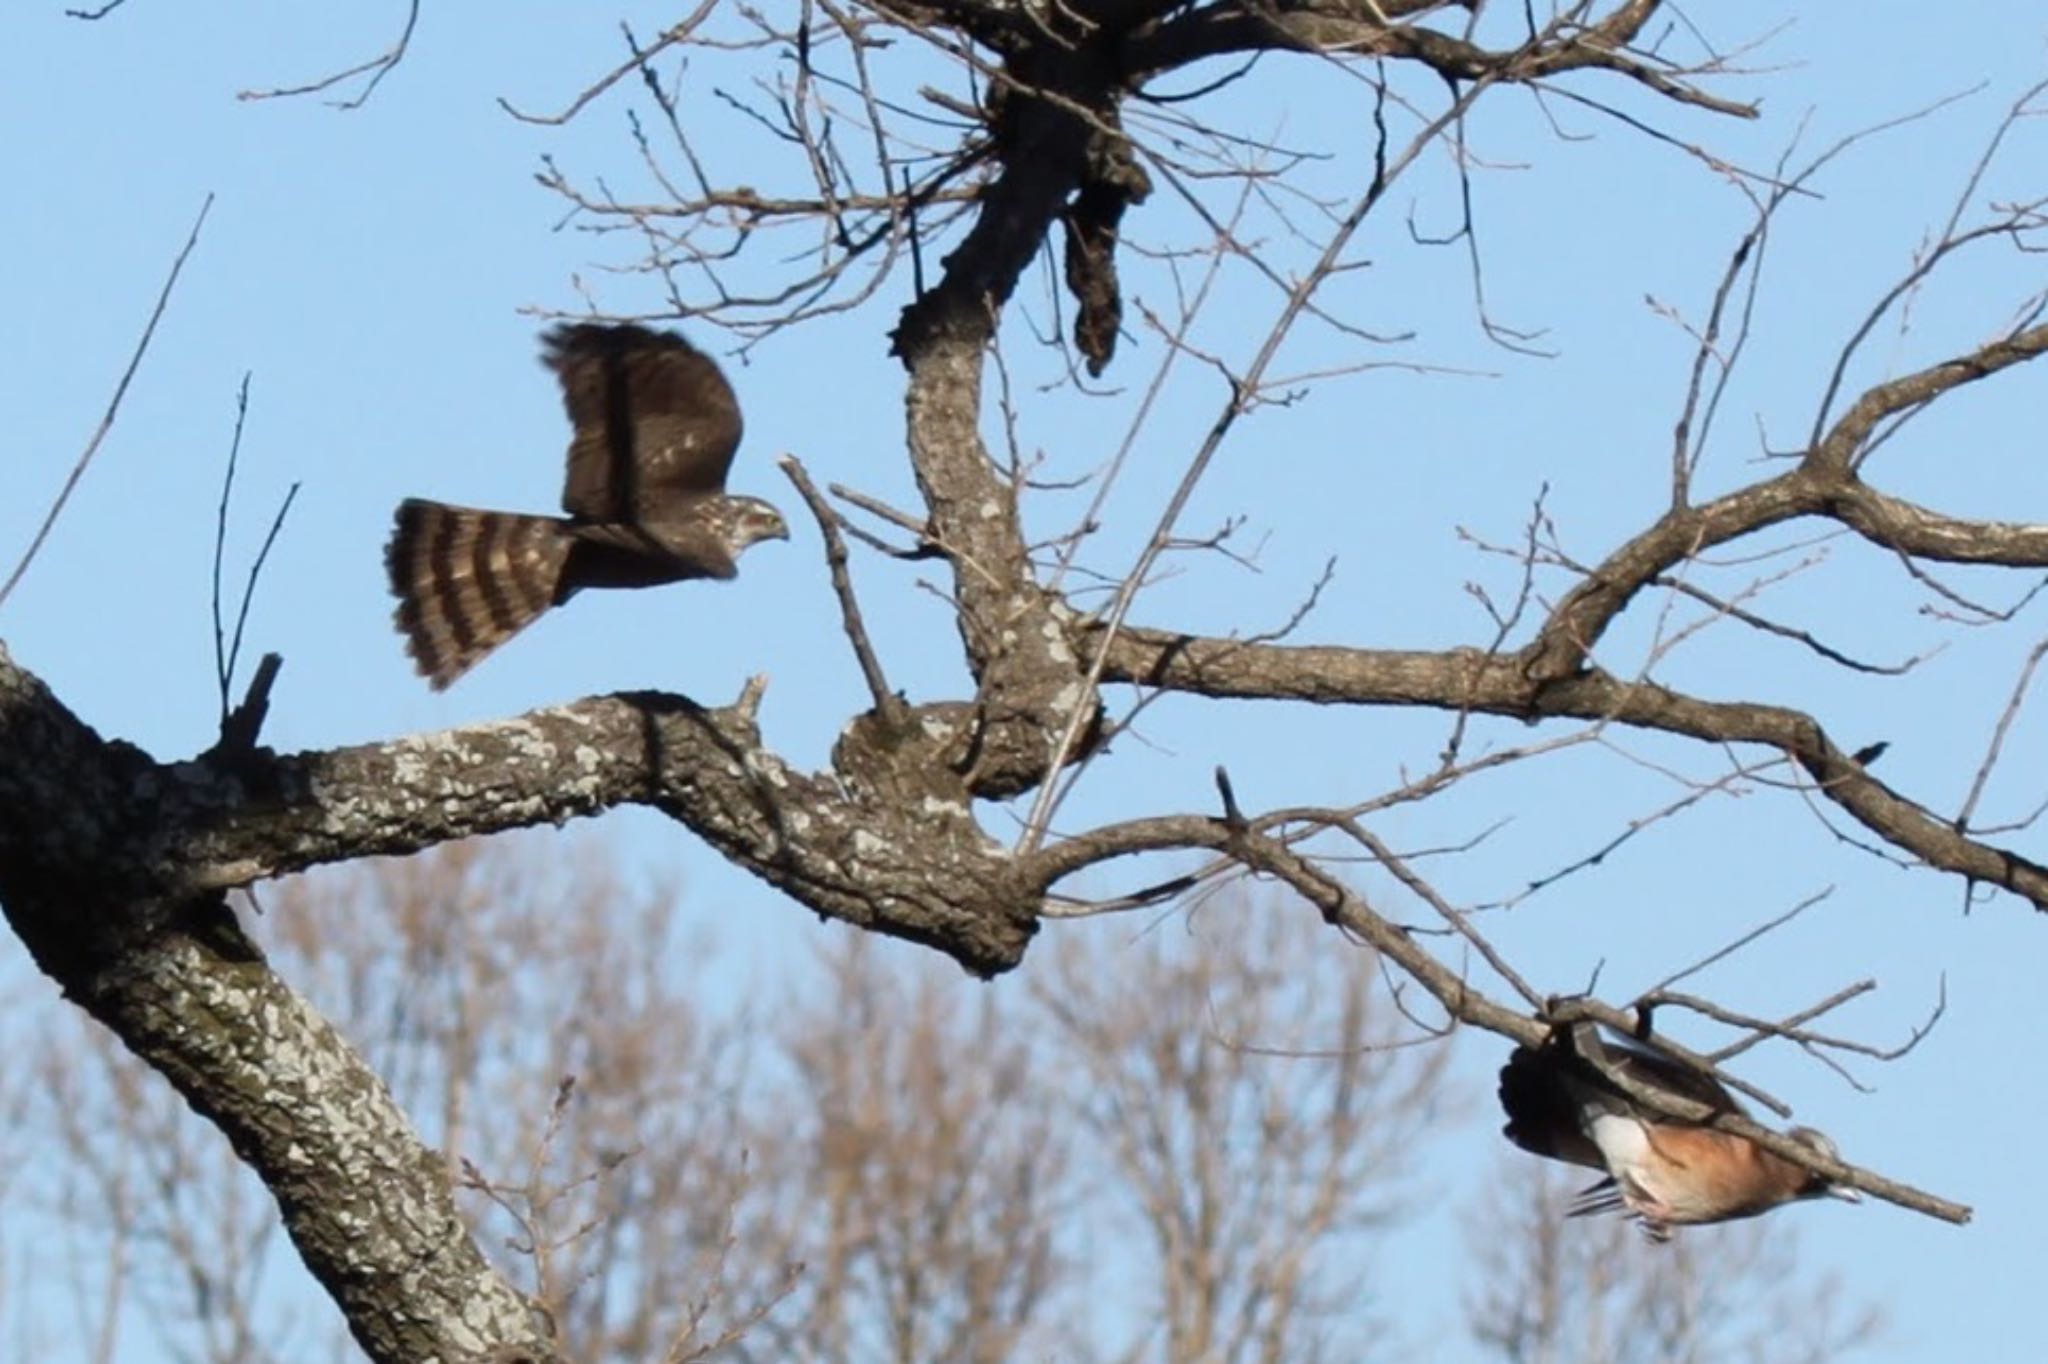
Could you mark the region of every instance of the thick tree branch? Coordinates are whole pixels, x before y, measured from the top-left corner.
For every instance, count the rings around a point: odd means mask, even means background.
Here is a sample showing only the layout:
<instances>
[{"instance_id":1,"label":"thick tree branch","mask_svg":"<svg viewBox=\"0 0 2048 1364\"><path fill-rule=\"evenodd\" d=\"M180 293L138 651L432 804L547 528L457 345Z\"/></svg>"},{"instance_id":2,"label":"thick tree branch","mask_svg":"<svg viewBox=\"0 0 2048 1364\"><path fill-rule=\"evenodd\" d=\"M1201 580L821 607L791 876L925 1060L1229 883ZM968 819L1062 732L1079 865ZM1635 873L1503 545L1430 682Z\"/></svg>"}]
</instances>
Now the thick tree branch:
<instances>
[{"instance_id":1,"label":"thick tree branch","mask_svg":"<svg viewBox=\"0 0 2048 1364\"><path fill-rule=\"evenodd\" d=\"M945 549L954 566L958 621L970 666L981 686L970 782L982 796L1014 795L1042 781L1052 760L1051 738L1076 707L1098 707L1079 684L1079 668L1046 595L1036 587L1022 534L1014 485L1002 478L981 437L983 362L1002 308L1083 177L1093 126L1079 111L1107 100L1116 74L1080 53L1054 52L1011 74L1019 88L1046 91L1046 95L1009 94L994 129L1004 168L987 190L973 228L947 261L944 278L906 308L893 341L910 374L906 402L911 462L930 514L930 538Z\"/></svg>"},{"instance_id":2,"label":"thick tree branch","mask_svg":"<svg viewBox=\"0 0 2048 1364\"><path fill-rule=\"evenodd\" d=\"M1946 516L1856 481L1831 500L1830 513L1879 547L1914 557L1942 562L2017 567L2048 567L2048 524L1976 520Z\"/></svg>"},{"instance_id":3,"label":"thick tree branch","mask_svg":"<svg viewBox=\"0 0 2048 1364\"><path fill-rule=\"evenodd\" d=\"M1811 465L1830 474L1847 473L1879 424L1887 418L1923 406L1952 391L2040 357L2048 348L2048 323L1987 343L1974 351L1870 388L1843 414L1807 458Z\"/></svg>"},{"instance_id":4,"label":"thick tree branch","mask_svg":"<svg viewBox=\"0 0 2048 1364\"><path fill-rule=\"evenodd\" d=\"M340 1306L358 1343L378 1364L414 1364L423 1359L553 1361L553 1351L520 1295L490 1267L456 1211L443 1157L423 1146L383 1084L339 1035L271 970L238 927L221 894L177 885L175 846L154 836L154 813L191 807L188 797L237 784L228 776L159 768L133 747L100 740L0 651L0 907L41 968L219 1127L274 1194L289 1232L312 1273Z\"/></svg>"},{"instance_id":5,"label":"thick tree branch","mask_svg":"<svg viewBox=\"0 0 2048 1364\"><path fill-rule=\"evenodd\" d=\"M1532 675L1545 682L1567 677L1583 665L1593 646L1634 595L1670 569L1708 549L1800 515L1829 515L1892 550L1947 560L2025 564L2040 562L2048 549L2048 528L1965 522L1942 517L1875 492L1855 475L1855 459L1879 423L1889 416L1924 405L1949 392L2040 356L2048 347L2048 326L2039 326L1990 343L1970 353L1871 388L1859 398L1795 469L1699 506L1676 506L1602 562L1551 611L1527 660Z\"/></svg>"},{"instance_id":6,"label":"thick tree branch","mask_svg":"<svg viewBox=\"0 0 2048 1364\"><path fill-rule=\"evenodd\" d=\"M1617 723L1719 743L1756 743L1787 753L1814 779L1816 791L1884 839L1931 866L2010 891L2048 910L2048 867L1965 835L1883 784L1831 742L1816 719L1792 708L1750 703L1706 701L1647 682L1630 683L1594 669L1546 686L1529 677L1523 657L1463 649L1433 653L1245 643L1127 627L1109 644L1105 680L1187 691L1214 698L1307 700L1322 704L1407 705L1519 718L1567 718ZM1083 632L1084 645L1094 647L1105 633L1098 625Z\"/></svg>"},{"instance_id":7,"label":"thick tree branch","mask_svg":"<svg viewBox=\"0 0 2048 1364\"><path fill-rule=\"evenodd\" d=\"M838 742L832 775L799 774L764 747L749 715L738 707L710 710L678 697L643 692L595 698L491 724L326 752L279 756L260 751L218 764L206 760L160 765L130 746L103 742L0 651L0 860L45 883L170 902L336 861L413 851L462 837L566 820L625 804L650 805L683 822L720 852L822 914L931 945L984 974L1016 965L1034 929L1037 903L972 819L969 791L955 774L972 710L962 704L919 706L899 728L872 715L856 720Z\"/></svg>"}]
</instances>

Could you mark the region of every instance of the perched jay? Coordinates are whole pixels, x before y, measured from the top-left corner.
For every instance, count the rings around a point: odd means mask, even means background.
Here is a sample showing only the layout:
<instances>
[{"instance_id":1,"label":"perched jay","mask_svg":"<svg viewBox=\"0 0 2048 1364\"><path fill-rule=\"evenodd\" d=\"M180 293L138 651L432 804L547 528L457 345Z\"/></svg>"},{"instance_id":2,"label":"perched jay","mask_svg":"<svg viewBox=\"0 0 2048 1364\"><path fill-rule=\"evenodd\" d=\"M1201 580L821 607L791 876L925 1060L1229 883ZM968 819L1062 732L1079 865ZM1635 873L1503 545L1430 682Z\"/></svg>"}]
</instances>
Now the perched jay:
<instances>
[{"instance_id":1,"label":"perched jay","mask_svg":"<svg viewBox=\"0 0 2048 1364\"><path fill-rule=\"evenodd\" d=\"M1602 1171L1606 1176L1577 1195L1568 1216L1623 1210L1637 1218L1653 1240L1667 1240L1672 1226L1748 1218L1790 1201L1827 1195L1858 1203L1860 1196L1737 1135L1648 1111L1609 1077L1618 1074L1634 1084L1689 1099L1720 1112L1745 1113L1734 1098L1717 1080L1637 1045L1604 1039L1595 1024L1582 1022L1554 1034L1540 1049L1517 1047L1500 1073L1499 1097L1508 1120L1503 1133L1519 1147L1534 1154ZM1785 1135L1829 1159L1839 1158L1832 1141L1814 1129L1794 1126Z\"/></svg>"}]
</instances>

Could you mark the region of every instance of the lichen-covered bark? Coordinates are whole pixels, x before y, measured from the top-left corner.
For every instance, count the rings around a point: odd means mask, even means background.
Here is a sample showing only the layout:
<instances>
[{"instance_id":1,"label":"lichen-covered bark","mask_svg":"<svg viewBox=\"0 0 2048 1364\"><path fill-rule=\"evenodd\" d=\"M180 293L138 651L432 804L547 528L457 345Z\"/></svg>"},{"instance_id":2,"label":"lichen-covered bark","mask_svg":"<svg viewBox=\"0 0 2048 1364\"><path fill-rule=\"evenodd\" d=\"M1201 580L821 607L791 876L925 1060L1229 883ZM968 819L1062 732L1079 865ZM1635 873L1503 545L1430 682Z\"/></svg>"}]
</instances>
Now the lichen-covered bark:
<instances>
[{"instance_id":1,"label":"lichen-covered bark","mask_svg":"<svg viewBox=\"0 0 2048 1364\"><path fill-rule=\"evenodd\" d=\"M799 773L762 745L750 716L652 692L602 697L465 729L303 755L252 754L159 765L129 747L103 743L0 651L0 812L52 811L51 839L26 819L0 832L0 858L52 884L115 890L135 901L173 901L335 861L413 851L462 837L570 819L629 803L663 809L728 856L823 914L939 947L977 972L1003 970L1020 959L1036 920L1036 895L972 819L970 790L954 767L973 713L961 705L917 707L899 734L868 717L842 735L832 775ZM96 794L73 820L55 770L85 774Z\"/></svg>"},{"instance_id":2,"label":"lichen-covered bark","mask_svg":"<svg viewBox=\"0 0 2048 1364\"><path fill-rule=\"evenodd\" d=\"M277 975L239 929L221 893L181 885L175 833L154 821L199 794L215 797L202 807L222 816L229 802L197 768L160 768L132 747L102 742L0 650L0 908L42 969L218 1126L272 1192L307 1267L335 1300L370 1359L395 1362L546 1361L556 1358L520 1296L489 1265L458 1216L442 1155L424 1147L382 1083L344 1039Z\"/></svg>"},{"instance_id":3,"label":"lichen-covered bark","mask_svg":"<svg viewBox=\"0 0 2048 1364\"><path fill-rule=\"evenodd\" d=\"M947 258L945 278L906 309L894 346L907 368L906 413L910 460L930 516L930 538L944 549L953 567L961 640L978 685L968 776L978 795L1003 798L1034 787L1054 760L1053 749L1075 710L1099 708L1028 561L1014 483L998 469L981 437L982 371L998 320L1021 274L1084 181L1095 124L1086 111L1101 108L1108 121L1122 92L1100 46L1071 48L1047 44L1010 63L992 135L1002 150L1001 170L985 192L983 208L961 245Z\"/></svg>"},{"instance_id":4,"label":"lichen-covered bark","mask_svg":"<svg viewBox=\"0 0 2048 1364\"><path fill-rule=\"evenodd\" d=\"M313 1276L333 1298L369 1359L382 1361L549 1361L556 1355L523 1298L490 1266L456 1211L443 1154L424 1147L383 1083L333 1027L277 976L237 929L220 896L201 896L175 908L162 926L110 952L76 955L60 976L68 994L176 1086L196 1111L215 1122L274 1195L293 1241ZM56 914L121 916L131 905L48 905L8 895L11 921Z\"/></svg>"}]
</instances>

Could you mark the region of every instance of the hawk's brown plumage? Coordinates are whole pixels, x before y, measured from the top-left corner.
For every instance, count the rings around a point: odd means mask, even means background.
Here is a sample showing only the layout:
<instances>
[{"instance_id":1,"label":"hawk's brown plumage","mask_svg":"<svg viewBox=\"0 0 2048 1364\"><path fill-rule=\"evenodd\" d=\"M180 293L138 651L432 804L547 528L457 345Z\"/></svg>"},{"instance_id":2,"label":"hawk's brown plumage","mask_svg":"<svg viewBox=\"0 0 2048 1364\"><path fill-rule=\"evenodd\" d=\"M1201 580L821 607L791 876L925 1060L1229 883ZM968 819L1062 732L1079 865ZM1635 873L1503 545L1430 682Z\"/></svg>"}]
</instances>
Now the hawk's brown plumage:
<instances>
[{"instance_id":1,"label":"hawk's brown plumage","mask_svg":"<svg viewBox=\"0 0 2048 1364\"><path fill-rule=\"evenodd\" d=\"M543 337L543 361L560 378L572 431L563 501L566 518L477 510L410 498L399 506L385 561L398 602L396 620L421 673L439 690L541 614L585 587L635 587L698 578L732 579L741 552L760 539L788 537L778 510L759 498L725 495L724 482L740 441L742 420L734 394L714 361L677 336L632 325L573 324L554 328Z\"/></svg>"}]
</instances>

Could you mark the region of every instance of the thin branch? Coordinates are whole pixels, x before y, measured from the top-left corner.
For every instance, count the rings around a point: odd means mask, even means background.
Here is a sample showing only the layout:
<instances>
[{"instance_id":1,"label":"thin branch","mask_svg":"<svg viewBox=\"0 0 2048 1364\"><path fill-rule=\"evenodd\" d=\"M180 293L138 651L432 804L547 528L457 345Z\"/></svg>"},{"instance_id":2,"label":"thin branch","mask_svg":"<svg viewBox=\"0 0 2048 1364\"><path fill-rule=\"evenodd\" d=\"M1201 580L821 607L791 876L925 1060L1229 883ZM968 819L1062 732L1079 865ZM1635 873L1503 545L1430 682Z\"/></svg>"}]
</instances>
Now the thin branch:
<instances>
[{"instance_id":1,"label":"thin branch","mask_svg":"<svg viewBox=\"0 0 2048 1364\"><path fill-rule=\"evenodd\" d=\"M252 563L244 588L233 634L226 658L227 672L230 678L240 653L245 627L260 574L275 543L301 486L298 482L293 482L282 500L257 555Z\"/></svg>"},{"instance_id":2,"label":"thin branch","mask_svg":"<svg viewBox=\"0 0 2048 1364\"><path fill-rule=\"evenodd\" d=\"M222 573L230 503L247 411L251 372L245 371L237 391L235 419L216 516L216 530L211 565L211 618L221 721L224 728L229 710L232 667L229 660L222 614Z\"/></svg>"},{"instance_id":3,"label":"thin branch","mask_svg":"<svg viewBox=\"0 0 2048 1364\"><path fill-rule=\"evenodd\" d=\"M1803 1044L1820 1040L1832 1046L1834 1040L1806 1031L1802 1025L1877 989L1874 980L1865 979L1840 989L1812 1005L1779 1020L1759 1019L1685 992L1661 990L1650 992L1637 1001L1639 1007L1650 1009L1666 1007L1680 1008L1725 1025L1746 1029L1752 1034L1705 1055L1716 1067L1768 1040L1787 1040Z\"/></svg>"},{"instance_id":4,"label":"thin branch","mask_svg":"<svg viewBox=\"0 0 2048 1364\"><path fill-rule=\"evenodd\" d=\"M1638 1003L1705 969L1796 918L1805 911L1832 895L1834 888L1828 887L1807 897L1784 912L1743 934L1727 944L1655 984L1638 997Z\"/></svg>"},{"instance_id":5,"label":"thin branch","mask_svg":"<svg viewBox=\"0 0 2048 1364\"><path fill-rule=\"evenodd\" d=\"M702 0L697 9L644 48L632 43L629 30L628 39L634 55L591 83L557 114L542 115L525 112L501 96L497 102L503 111L520 122L546 126L559 126L570 121L584 108L627 75L647 69L649 61L665 49L683 42L716 8L717 0Z\"/></svg>"},{"instance_id":6,"label":"thin branch","mask_svg":"<svg viewBox=\"0 0 2048 1364\"><path fill-rule=\"evenodd\" d=\"M367 102L387 75L402 61L408 50L420 13L420 0L408 0L407 16L397 40L382 53L356 65L303 85L262 90L245 90L236 95L239 100L252 101L291 97L325 91L356 76L370 73L370 77L358 94L352 98L331 102L334 108L345 111L357 109Z\"/></svg>"},{"instance_id":7,"label":"thin branch","mask_svg":"<svg viewBox=\"0 0 2048 1364\"><path fill-rule=\"evenodd\" d=\"M1757 764L1738 764L1734 770L1711 782L1698 784L1683 796L1647 814L1630 818L1623 830L1592 851L1528 881L1521 891L1486 908L1511 908L1570 876L1599 865L1625 844L1655 825L1673 817L1715 794L1729 792L1740 782L1787 761L1783 756L1775 756Z\"/></svg>"},{"instance_id":8,"label":"thin branch","mask_svg":"<svg viewBox=\"0 0 2048 1364\"><path fill-rule=\"evenodd\" d=\"M907 719L903 699L890 688L866 630L850 578L847 553L838 516L815 487L797 456L786 453L778 462L812 512L824 537L828 570L841 610L843 625L878 713L892 729L900 728Z\"/></svg>"},{"instance_id":9,"label":"thin branch","mask_svg":"<svg viewBox=\"0 0 2048 1364\"><path fill-rule=\"evenodd\" d=\"M175 258L140 337L117 384L105 412L16 568L0 588L0 606L5 602L28 569L115 421L126 392L148 349L157 326L164 313L181 272L195 246L215 196L208 193L184 243Z\"/></svg>"},{"instance_id":10,"label":"thin branch","mask_svg":"<svg viewBox=\"0 0 2048 1364\"><path fill-rule=\"evenodd\" d=\"M1531 1008L1541 1009L1544 997L1509 965L1505 959L1471 924L1469 915L1446 902L1426 880L1412 870L1403 859L1361 823L1347 819L1339 827L1371 852L1375 860L1413 894L1431 906L1455 932L1476 950L1495 973L1520 995Z\"/></svg>"},{"instance_id":11,"label":"thin branch","mask_svg":"<svg viewBox=\"0 0 2048 1364\"><path fill-rule=\"evenodd\" d=\"M1955 819L1955 826L1959 832L1968 830L1978 804L2004 748L2007 736L2022 707L2035 673L2044 655L2048 655L2048 638L2043 638L2030 651L1997 722L1983 758L1973 779L1966 798Z\"/></svg>"}]
</instances>

